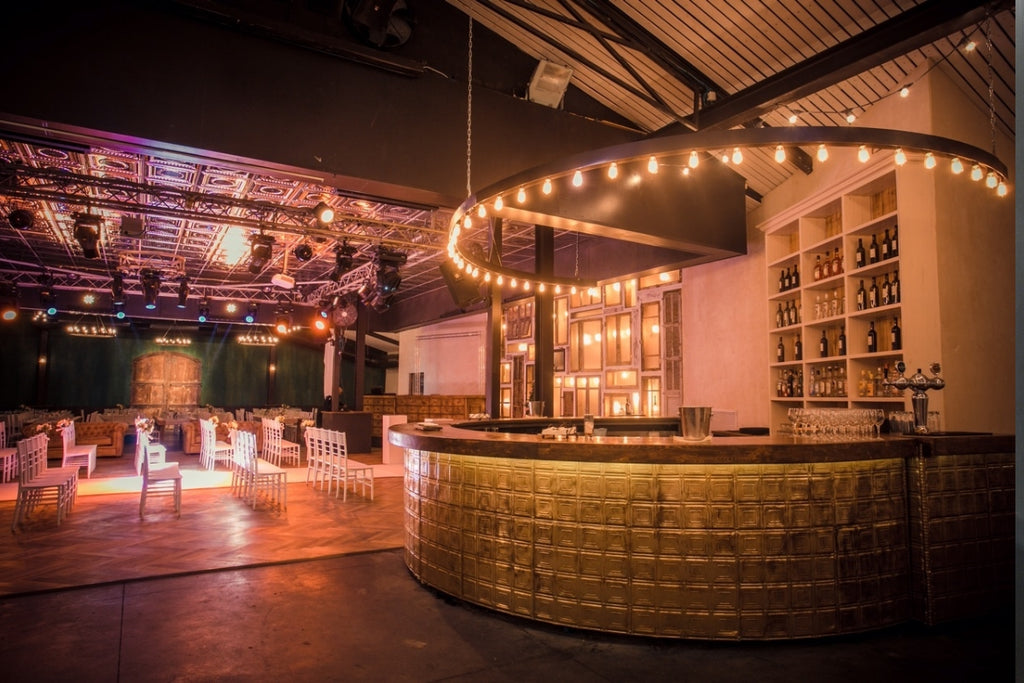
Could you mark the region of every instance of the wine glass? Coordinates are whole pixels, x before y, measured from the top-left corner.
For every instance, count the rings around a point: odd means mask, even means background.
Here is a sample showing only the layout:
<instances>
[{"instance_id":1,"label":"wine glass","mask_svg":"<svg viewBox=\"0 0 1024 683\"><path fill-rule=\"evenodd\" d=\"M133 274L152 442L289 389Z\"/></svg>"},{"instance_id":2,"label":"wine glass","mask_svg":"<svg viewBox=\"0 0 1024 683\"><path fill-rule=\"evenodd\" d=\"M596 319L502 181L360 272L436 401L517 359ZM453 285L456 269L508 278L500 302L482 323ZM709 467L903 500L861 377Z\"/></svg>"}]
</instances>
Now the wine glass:
<instances>
[{"instance_id":1,"label":"wine glass","mask_svg":"<svg viewBox=\"0 0 1024 683\"><path fill-rule=\"evenodd\" d=\"M885 420L885 411L882 409L873 409L871 412L874 425L874 429L876 438L880 438L880 429Z\"/></svg>"}]
</instances>

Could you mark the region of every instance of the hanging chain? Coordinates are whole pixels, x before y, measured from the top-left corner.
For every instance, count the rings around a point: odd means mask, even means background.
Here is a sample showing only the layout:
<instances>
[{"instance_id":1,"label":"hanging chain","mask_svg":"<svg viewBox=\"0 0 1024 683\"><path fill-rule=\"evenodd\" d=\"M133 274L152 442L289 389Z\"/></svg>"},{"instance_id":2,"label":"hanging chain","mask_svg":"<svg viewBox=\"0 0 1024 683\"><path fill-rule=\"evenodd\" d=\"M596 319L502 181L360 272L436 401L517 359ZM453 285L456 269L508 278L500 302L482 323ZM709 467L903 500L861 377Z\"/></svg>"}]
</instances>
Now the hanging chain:
<instances>
[{"instance_id":1,"label":"hanging chain","mask_svg":"<svg viewBox=\"0 0 1024 683\"><path fill-rule=\"evenodd\" d=\"M992 30L991 23L992 25L991 16L985 20L986 60L987 66L988 96L990 127L991 143L992 153L995 154L996 148L996 129L994 95L994 70L992 60L992 51L993 47L991 34Z\"/></svg>"},{"instance_id":2,"label":"hanging chain","mask_svg":"<svg viewBox=\"0 0 1024 683\"><path fill-rule=\"evenodd\" d=\"M579 254L580 232L576 230L575 253L575 260L574 275L574 279L579 279Z\"/></svg>"},{"instance_id":3,"label":"hanging chain","mask_svg":"<svg viewBox=\"0 0 1024 683\"><path fill-rule=\"evenodd\" d=\"M466 149L466 173L467 177L466 186L467 197L472 194L471 169L472 125L472 91L473 69L473 20L470 16L468 26L468 63L467 86L467 126Z\"/></svg>"}]
</instances>

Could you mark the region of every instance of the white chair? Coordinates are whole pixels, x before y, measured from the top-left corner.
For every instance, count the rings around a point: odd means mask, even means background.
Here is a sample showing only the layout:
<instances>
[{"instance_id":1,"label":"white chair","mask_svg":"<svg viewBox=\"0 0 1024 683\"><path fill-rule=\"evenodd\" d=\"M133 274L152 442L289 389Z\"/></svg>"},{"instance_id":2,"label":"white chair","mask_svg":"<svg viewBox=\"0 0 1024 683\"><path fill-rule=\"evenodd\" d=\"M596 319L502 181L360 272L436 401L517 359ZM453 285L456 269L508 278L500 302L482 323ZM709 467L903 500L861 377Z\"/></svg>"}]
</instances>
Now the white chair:
<instances>
[{"instance_id":1,"label":"white chair","mask_svg":"<svg viewBox=\"0 0 1024 683\"><path fill-rule=\"evenodd\" d=\"M263 438L263 458L273 464L280 466L286 461L294 461L296 467L301 464L301 457L299 444L283 439L283 424L275 419L267 418L262 418Z\"/></svg>"},{"instance_id":2,"label":"white chair","mask_svg":"<svg viewBox=\"0 0 1024 683\"><path fill-rule=\"evenodd\" d=\"M79 470L79 466L49 468L47 462L47 444L49 439L44 431L22 440L18 444L18 491L12 525L12 532L16 532L18 526L40 503L51 502L56 503L58 527L64 517L69 514L76 499Z\"/></svg>"},{"instance_id":3,"label":"white chair","mask_svg":"<svg viewBox=\"0 0 1024 683\"><path fill-rule=\"evenodd\" d=\"M4 483L13 481L17 475L17 451L16 447L9 447L7 443L6 432L6 423L0 420L0 482Z\"/></svg>"},{"instance_id":4,"label":"white chair","mask_svg":"<svg viewBox=\"0 0 1024 683\"><path fill-rule=\"evenodd\" d=\"M75 421L71 420L67 426L61 429L63 448L62 467L72 466L87 467L87 478L91 478L91 472L96 469L97 445L93 444L76 444Z\"/></svg>"},{"instance_id":5,"label":"white chair","mask_svg":"<svg viewBox=\"0 0 1024 683\"><path fill-rule=\"evenodd\" d=\"M236 460L241 468L240 477L240 484L243 494L254 510L261 495L272 505L283 510L287 508L287 472L282 468L258 457L255 433L239 430L235 435L234 446L239 452L236 456Z\"/></svg>"},{"instance_id":6,"label":"white chair","mask_svg":"<svg viewBox=\"0 0 1024 683\"><path fill-rule=\"evenodd\" d=\"M347 493L350 481L354 492L356 485L361 485L363 496L369 488L371 501L373 497L373 467L347 458L347 441L345 432L330 430L322 430L325 454L324 475L328 483L328 494L336 483L342 494L343 501L347 500Z\"/></svg>"},{"instance_id":7,"label":"white chair","mask_svg":"<svg viewBox=\"0 0 1024 683\"><path fill-rule=\"evenodd\" d=\"M216 427L212 421L205 419L200 419L201 440L200 445L200 464L210 470L215 469L217 463L222 462L232 466L232 449L229 443L217 440L216 433Z\"/></svg>"},{"instance_id":8,"label":"white chair","mask_svg":"<svg viewBox=\"0 0 1024 683\"><path fill-rule=\"evenodd\" d=\"M173 497L175 515L180 518L181 508L182 476L177 462L166 462L165 450L162 445L149 443L149 436L146 432L139 430L137 451L141 451L141 466L142 486L140 499L139 516L143 519L147 497L161 495L169 495Z\"/></svg>"},{"instance_id":9,"label":"white chair","mask_svg":"<svg viewBox=\"0 0 1024 683\"><path fill-rule=\"evenodd\" d=\"M323 436L324 429L313 427L305 429L304 437L306 444L306 457L307 461L306 478L307 485L311 479L315 487L317 481L324 477L326 465L325 460L325 444Z\"/></svg>"},{"instance_id":10,"label":"white chair","mask_svg":"<svg viewBox=\"0 0 1024 683\"><path fill-rule=\"evenodd\" d=\"M136 429L136 441L135 464L137 475L142 475L143 461L148 453L149 463L161 464L166 462L166 447L162 444L156 442L152 434Z\"/></svg>"}]
</instances>

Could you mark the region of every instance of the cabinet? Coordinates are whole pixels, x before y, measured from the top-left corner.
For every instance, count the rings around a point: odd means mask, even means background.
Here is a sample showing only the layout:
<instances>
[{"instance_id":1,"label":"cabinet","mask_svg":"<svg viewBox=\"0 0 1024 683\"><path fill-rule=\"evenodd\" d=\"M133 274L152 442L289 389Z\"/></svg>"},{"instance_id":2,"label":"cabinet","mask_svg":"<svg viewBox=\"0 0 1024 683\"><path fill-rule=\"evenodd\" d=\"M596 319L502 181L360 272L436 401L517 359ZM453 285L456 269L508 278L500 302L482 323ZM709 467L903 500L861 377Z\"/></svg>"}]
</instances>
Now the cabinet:
<instances>
[{"instance_id":1,"label":"cabinet","mask_svg":"<svg viewBox=\"0 0 1024 683\"><path fill-rule=\"evenodd\" d=\"M904 332L902 251L899 246L902 207L897 205L897 170L881 167L838 189L801 204L795 210L768 223L764 229L768 284L768 364L771 374L770 420L773 432L788 422L787 413L790 407L833 407L903 409L906 397L882 385L881 381L903 358L902 337L916 333ZM868 256L873 242L878 246L876 259ZM895 245L891 253L882 254L882 244ZM894 322L899 325L899 340L893 337ZM869 336L873 331L876 342L869 348Z\"/></svg>"}]
</instances>

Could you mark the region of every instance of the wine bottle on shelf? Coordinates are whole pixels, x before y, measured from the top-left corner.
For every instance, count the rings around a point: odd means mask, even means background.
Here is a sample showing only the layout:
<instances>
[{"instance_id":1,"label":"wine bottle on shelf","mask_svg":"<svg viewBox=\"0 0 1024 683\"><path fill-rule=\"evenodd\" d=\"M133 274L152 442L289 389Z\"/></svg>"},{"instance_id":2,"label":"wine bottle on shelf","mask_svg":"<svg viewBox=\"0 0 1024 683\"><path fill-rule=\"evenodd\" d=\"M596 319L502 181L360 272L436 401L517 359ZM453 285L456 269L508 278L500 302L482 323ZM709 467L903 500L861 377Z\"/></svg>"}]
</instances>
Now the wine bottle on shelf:
<instances>
[{"instance_id":1,"label":"wine bottle on shelf","mask_svg":"<svg viewBox=\"0 0 1024 683\"><path fill-rule=\"evenodd\" d=\"M866 263L867 256L863 244L862 238L858 238L858 243L855 255L855 268L862 268Z\"/></svg>"},{"instance_id":2,"label":"wine bottle on shelf","mask_svg":"<svg viewBox=\"0 0 1024 683\"><path fill-rule=\"evenodd\" d=\"M891 256L891 236L888 228L886 228L884 232L884 236L880 246L881 246L880 253L881 260L888 260Z\"/></svg>"},{"instance_id":3,"label":"wine bottle on shelf","mask_svg":"<svg viewBox=\"0 0 1024 683\"><path fill-rule=\"evenodd\" d=\"M816 281L822 279L822 267L821 256L819 253L816 257L816 259L813 271L813 280Z\"/></svg>"},{"instance_id":4,"label":"wine bottle on shelf","mask_svg":"<svg viewBox=\"0 0 1024 683\"><path fill-rule=\"evenodd\" d=\"M894 317L894 321L891 330L891 335L890 337L892 350L901 350L902 346L902 338L901 329L898 322L898 317Z\"/></svg>"},{"instance_id":5,"label":"wine bottle on shelf","mask_svg":"<svg viewBox=\"0 0 1024 683\"><path fill-rule=\"evenodd\" d=\"M831 266L831 271L832 275L837 275L843 273L843 268L842 259L840 253L839 247L836 247L835 249L833 258Z\"/></svg>"},{"instance_id":6,"label":"wine bottle on shelf","mask_svg":"<svg viewBox=\"0 0 1024 683\"><path fill-rule=\"evenodd\" d=\"M785 361L785 348L783 342L783 338L779 336L779 342L777 346L777 362L781 363Z\"/></svg>"},{"instance_id":7,"label":"wine bottle on shelf","mask_svg":"<svg viewBox=\"0 0 1024 683\"><path fill-rule=\"evenodd\" d=\"M786 292L792 288L792 277L791 272L789 267L786 267L784 274L784 285Z\"/></svg>"},{"instance_id":8,"label":"wine bottle on shelf","mask_svg":"<svg viewBox=\"0 0 1024 683\"><path fill-rule=\"evenodd\" d=\"M868 263L873 264L879 260L879 246L877 240L877 235L873 234L871 243L869 244L868 251Z\"/></svg>"},{"instance_id":9,"label":"wine bottle on shelf","mask_svg":"<svg viewBox=\"0 0 1024 683\"><path fill-rule=\"evenodd\" d=\"M874 322L869 322L869 329L867 335L867 353L873 353L877 351L877 334L874 328Z\"/></svg>"},{"instance_id":10,"label":"wine bottle on shelf","mask_svg":"<svg viewBox=\"0 0 1024 683\"><path fill-rule=\"evenodd\" d=\"M821 273L821 279L825 279L829 278L832 274L831 269L831 260L830 256L828 252L824 253L824 258L822 262Z\"/></svg>"},{"instance_id":11,"label":"wine bottle on shelf","mask_svg":"<svg viewBox=\"0 0 1024 683\"><path fill-rule=\"evenodd\" d=\"M802 361L802 344L799 333L795 334L794 349L794 361Z\"/></svg>"},{"instance_id":12,"label":"wine bottle on shelf","mask_svg":"<svg viewBox=\"0 0 1024 683\"><path fill-rule=\"evenodd\" d=\"M776 313L776 324L777 328L782 328L785 324L785 313L782 307L782 302L779 302Z\"/></svg>"},{"instance_id":13,"label":"wine bottle on shelf","mask_svg":"<svg viewBox=\"0 0 1024 683\"><path fill-rule=\"evenodd\" d=\"M800 285L800 277L798 268L798 264L794 264L791 279L791 288L798 288Z\"/></svg>"},{"instance_id":14,"label":"wine bottle on shelf","mask_svg":"<svg viewBox=\"0 0 1024 683\"><path fill-rule=\"evenodd\" d=\"M890 288L890 297L893 304L900 303L900 289L899 272L898 269L893 272L893 279Z\"/></svg>"},{"instance_id":15,"label":"wine bottle on shelf","mask_svg":"<svg viewBox=\"0 0 1024 683\"><path fill-rule=\"evenodd\" d=\"M779 292L784 292L786 288L786 274L785 270L780 270L779 287Z\"/></svg>"},{"instance_id":16,"label":"wine bottle on shelf","mask_svg":"<svg viewBox=\"0 0 1024 683\"><path fill-rule=\"evenodd\" d=\"M868 308L873 308L879 306L879 289L877 285L877 278L873 276L871 286L868 292Z\"/></svg>"},{"instance_id":17,"label":"wine bottle on shelf","mask_svg":"<svg viewBox=\"0 0 1024 683\"><path fill-rule=\"evenodd\" d=\"M890 247L890 258L896 258L899 254L898 229L898 225L894 225L893 230Z\"/></svg>"},{"instance_id":18,"label":"wine bottle on shelf","mask_svg":"<svg viewBox=\"0 0 1024 683\"><path fill-rule=\"evenodd\" d=\"M885 306L893 303L891 296L891 285L888 273L886 273L881 288L881 305Z\"/></svg>"},{"instance_id":19,"label":"wine bottle on shelf","mask_svg":"<svg viewBox=\"0 0 1024 683\"><path fill-rule=\"evenodd\" d=\"M841 325L840 329L840 333L838 337L837 350L837 355L842 356L846 356L846 342L845 327Z\"/></svg>"},{"instance_id":20,"label":"wine bottle on shelf","mask_svg":"<svg viewBox=\"0 0 1024 683\"><path fill-rule=\"evenodd\" d=\"M867 307L867 292L864 287L864 281L862 278L860 281L859 287L856 293L856 304L857 310L865 310Z\"/></svg>"},{"instance_id":21,"label":"wine bottle on shelf","mask_svg":"<svg viewBox=\"0 0 1024 683\"><path fill-rule=\"evenodd\" d=\"M819 341L819 348L820 358L828 357L829 353L829 347L828 340L824 329L822 335Z\"/></svg>"}]
</instances>

